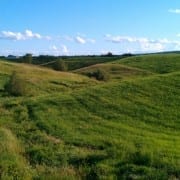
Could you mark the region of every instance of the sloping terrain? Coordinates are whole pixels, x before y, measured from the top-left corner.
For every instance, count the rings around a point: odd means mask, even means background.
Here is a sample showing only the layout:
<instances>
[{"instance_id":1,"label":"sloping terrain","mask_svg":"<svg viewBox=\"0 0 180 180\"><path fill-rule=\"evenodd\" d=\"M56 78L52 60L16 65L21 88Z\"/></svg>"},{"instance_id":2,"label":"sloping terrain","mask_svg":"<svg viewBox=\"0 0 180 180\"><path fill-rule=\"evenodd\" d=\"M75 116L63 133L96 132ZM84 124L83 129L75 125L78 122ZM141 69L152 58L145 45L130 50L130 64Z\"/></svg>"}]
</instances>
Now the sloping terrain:
<instances>
[{"instance_id":1,"label":"sloping terrain","mask_svg":"<svg viewBox=\"0 0 180 180\"><path fill-rule=\"evenodd\" d=\"M79 88L88 86L90 84L98 83L84 76L81 76L73 73L63 72L54 71L50 69L38 67L38 66L22 64L6 62L1 61L3 62L0 62L0 82L2 82L0 85L1 89L3 89L3 86L5 82L14 71L20 76L22 80L24 80L29 87L32 91L32 93L31 93L33 96L40 95L63 92L66 91L66 92L73 89L74 90Z\"/></svg>"},{"instance_id":2,"label":"sloping terrain","mask_svg":"<svg viewBox=\"0 0 180 180\"><path fill-rule=\"evenodd\" d=\"M153 73L148 71L136 68L123 65L117 64L105 63L107 64L98 64L90 66L75 70L74 72L78 73L79 74L88 75L90 73L97 71L98 69L106 72L110 75L110 79L113 80L121 80L128 79L136 77L141 77L151 75L153 75Z\"/></svg>"},{"instance_id":3,"label":"sloping terrain","mask_svg":"<svg viewBox=\"0 0 180 180\"><path fill-rule=\"evenodd\" d=\"M122 64L146 70L157 73L163 74L172 72L176 71L180 71L180 55L176 53L169 53L165 54L157 54L147 55L143 55L132 57L127 58L117 61L113 62L115 63Z\"/></svg>"},{"instance_id":4,"label":"sloping terrain","mask_svg":"<svg viewBox=\"0 0 180 180\"><path fill-rule=\"evenodd\" d=\"M105 82L99 82L84 76L73 73L63 73L37 67L20 64L13 64L5 62L0 62L0 131L1 137L0 152L4 153L7 152L0 161L0 177L5 178L54 179L176 179L180 178L180 79L179 64L180 60L174 55L170 55L167 59L165 64L169 64L167 71L159 71L164 64L162 58L158 64L150 55L147 63L144 59L136 62L137 57L128 58L117 62L105 64L100 64L80 69L75 72L82 74L100 68L104 69L110 74L111 78ZM15 69L21 77L25 79L32 92L27 96L23 96L16 97L5 92L4 87L10 76ZM153 58L157 58L155 54Z\"/></svg>"},{"instance_id":5,"label":"sloping terrain","mask_svg":"<svg viewBox=\"0 0 180 180\"><path fill-rule=\"evenodd\" d=\"M66 65L68 70L73 70L85 67L96 64L100 63L111 62L116 60L117 59L123 58L127 56L109 56L105 55L105 56L70 56L61 57L45 56L33 57L32 63L38 65L42 65L50 68L54 68L55 62L59 60L61 60L66 63L64 64ZM18 61L20 60L15 60Z\"/></svg>"}]
</instances>

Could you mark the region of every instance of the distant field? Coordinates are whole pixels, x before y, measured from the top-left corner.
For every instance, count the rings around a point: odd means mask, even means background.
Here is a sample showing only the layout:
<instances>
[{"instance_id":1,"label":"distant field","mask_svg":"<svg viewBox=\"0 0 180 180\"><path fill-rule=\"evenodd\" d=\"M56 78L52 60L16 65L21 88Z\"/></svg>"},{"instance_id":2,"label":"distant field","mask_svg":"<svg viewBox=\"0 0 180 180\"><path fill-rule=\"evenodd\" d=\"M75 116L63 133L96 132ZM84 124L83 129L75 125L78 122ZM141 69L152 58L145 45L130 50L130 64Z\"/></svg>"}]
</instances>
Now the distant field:
<instances>
[{"instance_id":1,"label":"distant field","mask_svg":"<svg viewBox=\"0 0 180 180\"><path fill-rule=\"evenodd\" d=\"M12 63L4 61L0 61L0 172L0 179L118 179L180 179L180 61L180 55L174 54L149 55L136 56L109 62L99 63L81 68L79 66L72 72L59 72L48 69L30 65ZM27 86L30 93L20 96L13 96L7 93L4 88L14 70L15 70L22 81ZM110 77L107 81L98 81L92 78L87 77L87 73L98 70L96 69L100 69L107 72Z\"/></svg>"}]
</instances>

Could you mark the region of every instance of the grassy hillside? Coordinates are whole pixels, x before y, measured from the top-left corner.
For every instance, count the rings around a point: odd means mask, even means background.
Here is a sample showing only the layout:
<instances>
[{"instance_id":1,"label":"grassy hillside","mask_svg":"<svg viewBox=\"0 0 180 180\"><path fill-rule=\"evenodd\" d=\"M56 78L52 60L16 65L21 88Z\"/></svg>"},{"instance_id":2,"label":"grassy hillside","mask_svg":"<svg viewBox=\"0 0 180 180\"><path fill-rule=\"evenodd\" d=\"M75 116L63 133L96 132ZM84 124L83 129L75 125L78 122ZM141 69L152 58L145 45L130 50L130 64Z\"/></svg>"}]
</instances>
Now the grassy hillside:
<instances>
[{"instance_id":1,"label":"grassy hillside","mask_svg":"<svg viewBox=\"0 0 180 180\"><path fill-rule=\"evenodd\" d=\"M102 70L106 72L110 77L110 80L120 80L131 79L135 77L141 77L146 76L153 75L153 73L148 71L136 68L123 65L117 64L107 63L105 64L98 64L90 66L75 70L74 72L79 74L88 75L90 73L94 72L98 70Z\"/></svg>"},{"instance_id":2,"label":"grassy hillside","mask_svg":"<svg viewBox=\"0 0 180 180\"><path fill-rule=\"evenodd\" d=\"M0 140L0 151L2 155L0 158L0 175L1 179L10 179L14 178L19 179L176 179L180 178L180 85L179 59L175 55L171 55L167 58L163 55L165 60L165 64L169 62L168 73L157 71L163 64L162 55L152 56L157 59L162 63L157 63L150 55L148 62L143 59L149 56L128 58L117 62L126 65L114 64L100 64L77 70L78 73L83 74L98 68L102 68L110 74L111 78L105 82L99 82L84 76L72 73L63 73L37 67L20 64L13 64L5 62L0 62ZM15 69L21 78L28 84L29 88L32 93L24 96L16 97L10 95L4 91L4 86Z\"/></svg>"},{"instance_id":3,"label":"grassy hillside","mask_svg":"<svg viewBox=\"0 0 180 180\"><path fill-rule=\"evenodd\" d=\"M74 70L80 68L85 67L96 64L100 63L111 62L121 58L127 57L129 55L127 54L125 55L121 55L121 56L116 55L110 56L105 55L103 56L66 56L62 57L48 56L43 56L33 57L32 63L38 65L42 65L46 67L53 68L54 68L55 64L55 63L57 60L61 60L64 61L66 66L67 66L68 70ZM22 59L16 59L18 60L14 60L14 61L21 62Z\"/></svg>"},{"instance_id":4,"label":"grassy hillside","mask_svg":"<svg viewBox=\"0 0 180 180\"><path fill-rule=\"evenodd\" d=\"M133 57L126 58L115 62L115 63L119 63L133 67L142 68L140 69L148 70L152 72L159 73L164 74L162 73L167 73L176 71L180 71L180 55L178 54L169 53L165 54L158 54L148 55L144 55Z\"/></svg>"},{"instance_id":5,"label":"grassy hillside","mask_svg":"<svg viewBox=\"0 0 180 180\"><path fill-rule=\"evenodd\" d=\"M74 90L79 88L86 87L90 84L92 85L97 83L97 82L84 76L81 76L76 74L65 72L59 72L44 68L38 67L38 66L23 64L19 64L7 62L0 62L0 80L1 84L0 85L1 89L3 89L4 84L10 76L14 71L18 74L28 87L30 90L30 95L34 96L47 94L56 93L67 91Z\"/></svg>"},{"instance_id":6,"label":"grassy hillside","mask_svg":"<svg viewBox=\"0 0 180 180\"><path fill-rule=\"evenodd\" d=\"M124 58L120 56L114 56L110 57L106 56L88 56L90 57L86 56L79 56L81 57L77 57L65 58L64 61L65 61L67 65L69 70L73 70L78 69L84 67L85 67L99 63L111 62L112 61L116 60L120 58Z\"/></svg>"}]
</instances>

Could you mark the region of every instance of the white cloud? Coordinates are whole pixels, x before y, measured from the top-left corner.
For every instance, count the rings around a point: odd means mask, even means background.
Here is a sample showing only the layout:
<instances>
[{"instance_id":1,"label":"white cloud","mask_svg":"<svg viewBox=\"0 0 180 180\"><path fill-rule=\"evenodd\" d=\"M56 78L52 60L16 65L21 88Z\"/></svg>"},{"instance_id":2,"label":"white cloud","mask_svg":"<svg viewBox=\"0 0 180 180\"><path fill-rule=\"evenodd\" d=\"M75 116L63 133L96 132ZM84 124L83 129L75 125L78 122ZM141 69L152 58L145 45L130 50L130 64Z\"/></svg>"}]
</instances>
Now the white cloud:
<instances>
[{"instance_id":1,"label":"white cloud","mask_svg":"<svg viewBox=\"0 0 180 180\"><path fill-rule=\"evenodd\" d=\"M107 34L109 35L105 35L105 39L108 41L115 43L120 43L124 42L133 43L146 43L151 41L146 38L139 38L127 36L114 36ZM152 39L151 42L153 43Z\"/></svg>"},{"instance_id":2,"label":"white cloud","mask_svg":"<svg viewBox=\"0 0 180 180\"><path fill-rule=\"evenodd\" d=\"M34 33L30 30L26 30L24 34L24 38L28 38L26 39L31 38L41 39L41 35L37 33Z\"/></svg>"},{"instance_id":3,"label":"white cloud","mask_svg":"<svg viewBox=\"0 0 180 180\"><path fill-rule=\"evenodd\" d=\"M178 14L180 14L180 9L169 9L168 12Z\"/></svg>"},{"instance_id":4,"label":"white cloud","mask_svg":"<svg viewBox=\"0 0 180 180\"><path fill-rule=\"evenodd\" d=\"M162 51L166 48L165 47L163 44L159 43L152 43L146 42L148 43L142 43L141 46L142 51Z\"/></svg>"},{"instance_id":5,"label":"white cloud","mask_svg":"<svg viewBox=\"0 0 180 180\"><path fill-rule=\"evenodd\" d=\"M18 40L16 41L22 40L37 39L42 39L42 38L50 40L50 37L48 36L42 37L44 36L42 36L38 33L34 33L30 30L26 30L23 32L18 32L6 31L2 31L0 34L0 39L13 40Z\"/></svg>"},{"instance_id":6,"label":"white cloud","mask_svg":"<svg viewBox=\"0 0 180 180\"><path fill-rule=\"evenodd\" d=\"M0 35L1 39L17 40L21 40L24 39L23 35L21 33L17 33L9 31L2 31L1 36Z\"/></svg>"},{"instance_id":7,"label":"white cloud","mask_svg":"<svg viewBox=\"0 0 180 180\"><path fill-rule=\"evenodd\" d=\"M77 36L74 38L77 43L81 44L85 44L86 42L85 38L79 37L81 36Z\"/></svg>"},{"instance_id":8,"label":"white cloud","mask_svg":"<svg viewBox=\"0 0 180 180\"><path fill-rule=\"evenodd\" d=\"M169 44L173 42L165 38L162 39L160 39L156 41L157 43L168 44Z\"/></svg>"},{"instance_id":9,"label":"white cloud","mask_svg":"<svg viewBox=\"0 0 180 180\"><path fill-rule=\"evenodd\" d=\"M78 33L77 34L77 35L73 37L73 36L66 35L62 36L58 36L57 35L56 40L61 41L75 42L79 44L85 44L89 43L93 44L97 41L96 40L91 38L87 38L86 35L85 35Z\"/></svg>"},{"instance_id":10,"label":"white cloud","mask_svg":"<svg viewBox=\"0 0 180 180\"><path fill-rule=\"evenodd\" d=\"M50 53L49 51L50 54L59 55L68 55L69 53L69 51L66 45L62 45L59 47L55 45L53 45L49 47Z\"/></svg>"},{"instance_id":11,"label":"white cloud","mask_svg":"<svg viewBox=\"0 0 180 180\"><path fill-rule=\"evenodd\" d=\"M54 45L49 48L55 51L59 49Z\"/></svg>"},{"instance_id":12,"label":"white cloud","mask_svg":"<svg viewBox=\"0 0 180 180\"><path fill-rule=\"evenodd\" d=\"M105 40L113 43L117 43L122 44L127 47L135 47L133 48L138 50L136 51L161 51L171 49L179 49L180 45L180 41L174 40L169 40L166 38L154 40L152 39L141 37L140 38L127 36L113 36L109 34L105 35Z\"/></svg>"},{"instance_id":13,"label":"white cloud","mask_svg":"<svg viewBox=\"0 0 180 180\"><path fill-rule=\"evenodd\" d=\"M82 44L91 43L93 44L97 41L94 39L84 37L86 36L81 36L79 35L74 38L75 42L80 43L78 44Z\"/></svg>"},{"instance_id":14,"label":"white cloud","mask_svg":"<svg viewBox=\"0 0 180 180\"><path fill-rule=\"evenodd\" d=\"M69 52L68 48L66 47L68 46L63 45L61 46L62 50L62 51L64 54L68 54Z\"/></svg>"}]
</instances>

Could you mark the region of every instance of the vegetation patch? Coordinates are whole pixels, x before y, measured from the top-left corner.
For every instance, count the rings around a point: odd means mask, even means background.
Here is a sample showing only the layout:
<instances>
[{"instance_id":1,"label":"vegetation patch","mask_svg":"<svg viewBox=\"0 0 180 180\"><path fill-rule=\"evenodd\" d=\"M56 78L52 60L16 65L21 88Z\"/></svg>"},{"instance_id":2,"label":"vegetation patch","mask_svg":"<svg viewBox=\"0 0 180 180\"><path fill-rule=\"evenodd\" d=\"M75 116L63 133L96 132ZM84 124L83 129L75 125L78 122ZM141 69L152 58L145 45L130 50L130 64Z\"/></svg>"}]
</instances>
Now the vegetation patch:
<instances>
[{"instance_id":1,"label":"vegetation patch","mask_svg":"<svg viewBox=\"0 0 180 180\"><path fill-rule=\"evenodd\" d=\"M86 75L91 78L95 78L96 80L103 81L107 81L109 78L109 74L105 71L101 69L97 69L96 71L88 72Z\"/></svg>"},{"instance_id":2,"label":"vegetation patch","mask_svg":"<svg viewBox=\"0 0 180 180\"><path fill-rule=\"evenodd\" d=\"M4 88L6 92L7 92L11 95L16 96L26 96L31 94L29 87L28 89L28 84L27 80L23 79L22 76L21 76L16 72L12 72L14 73L10 76L10 80L6 83Z\"/></svg>"}]
</instances>

